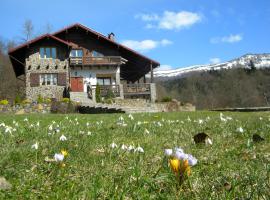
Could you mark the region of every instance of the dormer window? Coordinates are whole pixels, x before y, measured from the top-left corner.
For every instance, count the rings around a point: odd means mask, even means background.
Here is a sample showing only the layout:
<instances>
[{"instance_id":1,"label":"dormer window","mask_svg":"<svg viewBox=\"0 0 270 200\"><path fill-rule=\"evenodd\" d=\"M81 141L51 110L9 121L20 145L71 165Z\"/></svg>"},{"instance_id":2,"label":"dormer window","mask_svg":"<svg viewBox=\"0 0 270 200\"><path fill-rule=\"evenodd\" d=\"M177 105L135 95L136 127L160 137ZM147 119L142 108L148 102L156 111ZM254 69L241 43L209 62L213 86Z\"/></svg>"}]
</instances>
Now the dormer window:
<instances>
[{"instance_id":1,"label":"dormer window","mask_svg":"<svg viewBox=\"0 0 270 200\"><path fill-rule=\"evenodd\" d=\"M104 55L103 54L96 51L92 51L92 56L95 57L103 57Z\"/></svg>"},{"instance_id":2,"label":"dormer window","mask_svg":"<svg viewBox=\"0 0 270 200\"><path fill-rule=\"evenodd\" d=\"M51 58L56 59L57 56L56 49L55 47L41 47L40 50L40 58Z\"/></svg>"},{"instance_id":3,"label":"dormer window","mask_svg":"<svg viewBox=\"0 0 270 200\"><path fill-rule=\"evenodd\" d=\"M81 49L73 49L72 51L71 49L70 56L71 57L83 57L83 50Z\"/></svg>"}]
</instances>

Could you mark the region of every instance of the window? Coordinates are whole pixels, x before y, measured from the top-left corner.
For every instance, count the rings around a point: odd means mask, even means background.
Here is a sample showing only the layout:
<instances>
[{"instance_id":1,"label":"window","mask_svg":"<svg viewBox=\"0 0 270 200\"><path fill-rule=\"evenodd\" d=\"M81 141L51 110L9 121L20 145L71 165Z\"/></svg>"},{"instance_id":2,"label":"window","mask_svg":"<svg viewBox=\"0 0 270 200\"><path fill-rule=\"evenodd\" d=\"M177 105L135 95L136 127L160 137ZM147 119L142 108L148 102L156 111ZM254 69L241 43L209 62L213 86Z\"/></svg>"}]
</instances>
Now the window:
<instances>
[{"instance_id":1,"label":"window","mask_svg":"<svg viewBox=\"0 0 270 200\"><path fill-rule=\"evenodd\" d=\"M104 78L97 78L97 83L100 85L111 85L111 78L110 77L106 78L108 77Z\"/></svg>"},{"instance_id":2,"label":"window","mask_svg":"<svg viewBox=\"0 0 270 200\"><path fill-rule=\"evenodd\" d=\"M57 85L57 74L40 74L40 85Z\"/></svg>"},{"instance_id":3,"label":"window","mask_svg":"<svg viewBox=\"0 0 270 200\"><path fill-rule=\"evenodd\" d=\"M57 58L57 54L56 49L55 47L41 47L40 50L40 58L51 58L55 59Z\"/></svg>"},{"instance_id":4,"label":"window","mask_svg":"<svg viewBox=\"0 0 270 200\"><path fill-rule=\"evenodd\" d=\"M92 54L93 57L103 57L104 55L96 51L93 51Z\"/></svg>"},{"instance_id":5,"label":"window","mask_svg":"<svg viewBox=\"0 0 270 200\"><path fill-rule=\"evenodd\" d=\"M70 56L71 57L83 57L83 50L79 49L73 49L72 51L71 49Z\"/></svg>"}]
</instances>

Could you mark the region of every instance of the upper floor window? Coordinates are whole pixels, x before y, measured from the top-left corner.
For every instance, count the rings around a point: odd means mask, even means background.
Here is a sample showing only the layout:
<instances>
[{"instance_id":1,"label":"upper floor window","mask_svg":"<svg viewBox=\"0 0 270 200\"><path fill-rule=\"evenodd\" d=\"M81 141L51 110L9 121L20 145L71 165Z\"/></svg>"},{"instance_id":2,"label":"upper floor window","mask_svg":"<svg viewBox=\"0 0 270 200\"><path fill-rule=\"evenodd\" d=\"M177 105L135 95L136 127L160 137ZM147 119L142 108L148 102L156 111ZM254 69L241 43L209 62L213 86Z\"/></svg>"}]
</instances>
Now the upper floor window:
<instances>
[{"instance_id":1,"label":"upper floor window","mask_svg":"<svg viewBox=\"0 0 270 200\"><path fill-rule=\"evenodd\" d=\"M71 57L83 57L83 50L79 49L73 49L72 51L71 49L70 56Z\"/></svg>"},{"instance_id":2,"label":"upper floor window","mask_svg":"<svg viewBox=\"0 0 270 200\"><path fill-rule=\"evenodd\" d=\"M103 54L96 51L93 51L92 54L93 57L103 57L104 55Z\"/></svg>"},{"instance_id":3,"label":"upper floor window","mask_svg":"<svg viewBox=\"0 0 270 200\"><path fill-rule=\"evenodd\" d=\"M51 58L56 59L57 55L56 57L57 52L56 54L56 48L54 47L41 47L40 50L40 58Z\"/></svg>"}]
</instances>

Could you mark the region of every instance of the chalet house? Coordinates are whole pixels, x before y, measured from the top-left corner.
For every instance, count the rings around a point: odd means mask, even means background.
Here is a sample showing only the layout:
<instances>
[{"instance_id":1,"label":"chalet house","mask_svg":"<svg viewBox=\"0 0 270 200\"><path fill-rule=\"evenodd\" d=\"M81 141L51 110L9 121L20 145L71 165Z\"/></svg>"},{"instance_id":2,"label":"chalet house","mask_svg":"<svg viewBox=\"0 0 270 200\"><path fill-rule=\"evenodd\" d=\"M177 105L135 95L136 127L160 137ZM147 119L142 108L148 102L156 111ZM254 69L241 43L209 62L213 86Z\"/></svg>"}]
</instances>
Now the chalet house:
<instances>
[{"instance_id":1,"label":"chalet house","mask_svg":"<svg viewBox=\"0 0 270 200\"><path fill-rule=\"evenodd\" d=\"M78 23L60 30L52 34L46 34L25 43L9 51L9 56L14 70L17 77L24 75L26 87L26 99L36 100L39 95L43 97L61 99L66 90L70 90L72 95L81 94L89 94L89 101L95 102L96 85L99 85L101 96L105 96L110 91L118 98L149 98L153 102L156 98L156 90L153 81L153 69L159 66L159 63L131 49L116 42L112 33L107 37ZM144 76L150 72L150 80Z\"/></svg>"}]
</instances>

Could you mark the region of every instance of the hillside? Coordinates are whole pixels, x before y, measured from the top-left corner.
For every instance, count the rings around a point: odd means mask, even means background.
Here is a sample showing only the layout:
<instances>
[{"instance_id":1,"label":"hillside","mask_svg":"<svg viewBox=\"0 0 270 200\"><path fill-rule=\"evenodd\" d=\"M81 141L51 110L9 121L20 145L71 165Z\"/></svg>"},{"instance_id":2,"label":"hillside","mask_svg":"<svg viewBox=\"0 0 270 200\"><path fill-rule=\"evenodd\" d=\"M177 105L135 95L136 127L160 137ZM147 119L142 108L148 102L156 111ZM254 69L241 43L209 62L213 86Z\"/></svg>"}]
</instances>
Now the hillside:
<instances>
[{"instance_id":1,"label":"hillside","mask_svg":"<svg viewBox=\"0 0 270 200\"><path fill-rule=\"evenodd\" d=\"M237 107L267 106L269 105L270 99L270 68L252 69L245 69L238 67L239 68L214 70L210 71L193 73L192 75L184 77L180 77L164 81L158 81L157 85L159 93L159 100L167 96L178 99L182 102L189 102L196 105L197 109L210 109L214 108Z\"/></svg>"}]
</instances>

